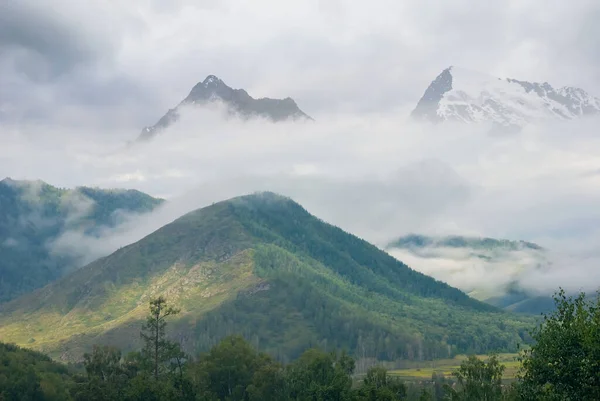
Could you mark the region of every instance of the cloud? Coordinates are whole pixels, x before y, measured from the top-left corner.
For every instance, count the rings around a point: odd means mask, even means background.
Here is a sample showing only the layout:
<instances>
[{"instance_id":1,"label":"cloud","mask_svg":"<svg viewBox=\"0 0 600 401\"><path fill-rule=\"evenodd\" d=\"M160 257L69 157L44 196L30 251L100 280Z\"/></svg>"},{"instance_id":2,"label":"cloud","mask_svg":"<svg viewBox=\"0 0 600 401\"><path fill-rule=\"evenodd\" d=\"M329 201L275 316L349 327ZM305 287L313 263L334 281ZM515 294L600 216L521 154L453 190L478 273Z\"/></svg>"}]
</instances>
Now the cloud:
<instances>
[{"instance_id":1,"label":"cloud","mask_svg":"<svg viewBox=\"0 0 600 401\"><path fill-rule=\"evenodd\" d=\"M65 8L60 13L53 10L42 2L36 3L28 1L9 1L2 6L2 12L0 16L0 48L4 56L3 61L11 61L16 69L20 71L28 78L36 82L51 80L70 71L79 64L89 61L102 51L100 43L89 35L80 34L88 32L75 17L72 8Z\"/></svg>"},{"instance_id":2,"label":"cloud","mask_svg":"<svg viewBox=\"0 0 600 401\"><path fill-rule=\"evenodd\" d=\"M459 248L454 247L432 246L418 249L402 248L392 248L388 250L391 255L417 270L460 289L481 300L504 295L511 290L519 290L531 295L552 295L560 287L571 293L582 291L589 293L596 293L600 285L600 276L597 272L600 253L596 250L599 238L597 234L585 241L575 245L557 245L558 250L548 249L539 250L526 248L520 249L478 249L467 246Z\"/></svg>"},{"instance_id":3,"label":"cloud","mask_svg":"<svg viewBox=\"0 0 600 401\"><path fill-rule=\"evenodd\" d=\"M521 290L544 293L552 292L557 289L555 280L551 288L542 288L538 285L531 286L530 277L534 275L543 275L541 268L548 263L546 252L532 249L506 250L485 250L469 248L429 247L416 251L409 249L389 249L390 254L415 269L482 299L504 295L509 287L517 286Z\"/></svg>"},{"instance_id":4,"label":"cloud","mask_svg":"<svg viewBox=\"0 0 600 401\"><path fill-rule=\"evenodd\" d=\"M600 32L595 22L600 14L600 4L593 0L576 0L569 3L513 0L488 4L471 1L414 0L404 1L376 0L366 3L344 0L287 1L259 0L251 2L203 0L105 2L101 0L90 0L84 4L71 0L22 1L8 0L0 8L0 85L3 89L0 109L10 110L7 118L16 123L35 118L47 122L90 127L102 125L129 130L132 138L141 127L153 124L164 112L184 98L193 85L209 74L217 74L231 86L245 88L254 96L293 97L308 114L317 118L334 113L395 112L406 114L414 105L433 78L446 66L459 65L489 73L529 80L548 81L556 85L576 85L600 95L600 76L597 67Z\"/></svg>"},{"instance_id":5,"label":"cloud","mask_svg":"<svg viewBox=\"0 0 600 401\"><path fill-rule=\"evenodd\" d=\"M600 166L596 130L598 120L582 120L531 127L518 134L490 135L488 127L452 125L434 126L413 125L394 113L336 116L314 122L273 124L263 120L225 120L219 110L183 109L180 121L153 141L126 147L118 136L97 134L80 137L77 130L48 131L47 138L37 139L23 126L4 135L6 153L0 154L0 170L15 178L39 178L64 188L80 185L139 189L156 196L167 197L170 201L150 217L126 216L122 225L102 231L97 238L72 229L54 244L74 246L94 257L106 254L141 238L185 213L224 199L260 190L270 190L290 196L319 217L381 246L396 237L412 232L434 235L461 234L527 240L538 243L555 252L545 280L532 274L518 276L525 286L542 291L568 283L571 288L584 285L588 288L600 284L600 278L592 267L599 259L592 250L598 246L600 182L596 173ZM477 282L505 283L513 279L514 261L528 259L523 255L513 255L488 265L455 256L441 256L424 264L409 256L401 255L409 265L465 289ZM456 273L448 276L447 268Z\"/></svg>"}]
</instances>

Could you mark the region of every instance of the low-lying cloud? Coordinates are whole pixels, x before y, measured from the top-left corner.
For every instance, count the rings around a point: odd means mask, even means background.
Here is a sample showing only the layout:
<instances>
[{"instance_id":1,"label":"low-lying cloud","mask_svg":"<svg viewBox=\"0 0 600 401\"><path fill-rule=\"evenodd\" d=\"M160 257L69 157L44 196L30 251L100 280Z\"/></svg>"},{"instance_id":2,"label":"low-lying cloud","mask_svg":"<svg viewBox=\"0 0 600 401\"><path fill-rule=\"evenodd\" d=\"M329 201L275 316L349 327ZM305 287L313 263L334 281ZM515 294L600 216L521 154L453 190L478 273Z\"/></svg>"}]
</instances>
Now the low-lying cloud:
<instances>
[{"instance_id":1,"label":"low-lying cloud","mask_svg":"<svg viewBox=\"0 0 600 401\"><path fill-rule=\"evenodd\" d=\"M265 189L292 197L317 216L381 246L406 233L478 235L532 241L568 257L557 257L550 273L535 272L520 279L530 287L548 289L567 284L589 288L600 285L600 275L594 267L599 255L589 251L599 245L597 228L600 221L600 157L595 150L600 148L600 138L596 134L597 120L583 120L529 127L519 134L491 135L487 126L444 125L440 126L415 125L407 121L405 115L395 113L334 116L311 122L273 124L263 120L224 120L224 114L210 110L183 110L181 121L149 142L125 145L126 140L135 138L138 132L80 132L62 127L27 125L0 127L4 141L0 159L0 171L13 178L42 179L54 185L69 187L80 185L138 189L170 201L150 216L130 216L117 228L107 229L97 238L72 230L55 243L96 257L135 241L185 213L224 199ZM467 290L468 283L503 281L524 259L522 255L488 266L455 256L424 264L406 254L398 256L411 266Z\"/></svg>"},{"instance_id":2,"label":"low-lying cloud","mask_svg":"<svg viewBox=\"0 0 600 401\"><path fill-rule=\"evenodd\" d=\"M415 269L482 299L503 295L510 287L530 292L537 293L539 288L532 287L524 279L537 271L543 270L547 265L548 261L545 251L530 249L508 250L483 250L466 247L462 248L448 247L431 247L420 249L416 252L410 249L391 249L387 252Z\"/></svg>"}]
</instances>

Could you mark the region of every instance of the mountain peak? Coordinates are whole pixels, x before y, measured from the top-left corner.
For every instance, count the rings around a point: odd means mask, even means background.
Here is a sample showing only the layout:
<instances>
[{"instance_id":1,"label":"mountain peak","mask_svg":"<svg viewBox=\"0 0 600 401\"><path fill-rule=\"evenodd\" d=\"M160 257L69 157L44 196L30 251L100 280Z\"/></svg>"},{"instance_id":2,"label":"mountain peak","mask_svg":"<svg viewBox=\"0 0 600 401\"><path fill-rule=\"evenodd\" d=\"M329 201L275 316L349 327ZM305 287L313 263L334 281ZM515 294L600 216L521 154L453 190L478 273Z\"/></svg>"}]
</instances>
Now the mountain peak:
<instances>
[{"instance_id":1,"label":"mountain peak","mask_svg":"<svg viewBox=\"0 0 600 401\"><path fill-rule=\"evenodd\" d=\"M193 89L197 90L201 88L203 89L212 90L216 90L221 87L227 88L231 90L228 85L225 84L224 81L219 78L215 75L208 75L204 80L196 85Z\"/></svg>"},{"instance_id":2,"label":"mountain peak","mask_svg":"<svg viewBox=\"0 0 600 401\"><path fill-rule=\"evenodd\" d=\"M540 83L500 78L461 67L451 66L442 71L430 84L411 115L415 119L437 123L445 121L455 121L469 123L490 122L498 126L519 128L531 123L551 119L569 120L589 115L600 115L600 99L593 97L580 88L566 87L556 89L547 82Z\"/></svg>"},{"instance_id":3,"label":"mountain peak","mask_svg":"<svg viewBox=\"0 0 600 401\"><path fill-rule=\"evenodd\" d=\"M10 177L7 177L1 180L0 179L0 184L7 186L14 187L23 187L21 188L37 186L36 187L48 186L50 185L40 179L34 180L16 180Z\"/></svg>"},{"instance_id":4,"label":"mountain peak","mask_svg":"<svg viewBox=\"0 0 600 401\"><path fill-rule=\"evenodd\" d=\"M207 86L210 84L217 83L223 83L223 81L216 76L214 75L208 75L204 81L203 82L204 85Z\"/></svg>"},{"instance_id":5,"label":"mountain peak","mask_svg":"<svg viewBox=\"0 0 600 401\"><path fill-rule=\"evenodd\" d=\"M0 336L4 341L44 348L45 352L70 360L78 360L93 344L106 343L128 348L136 347L139 337L134 334L145 318L148 300L162 293L182 308L183 313L172 320L182 347L189 353L202 352L206 344L225 336L227 332L258 333L262 350L293 359L298 350L325 343L370 357L385 354L392 360L415 357L424 335L411 329L416 327L435 334L427 343L423 356L438 355L441 350L464 352L483 343L508 349L521 338L514 317L501 314L498 309L469 298L463 292L415 271L376 247L317 218L290 199L270 192L260 192L217 203L185 215L136 242L73 272L34 293L19 298L0 309ZM492 330L493 336L482 342L479 337L462 339L462 331L476 332L499 323L504 327ZM465 320L457 325L447 325L451 314ZM342 336L330 327L347 327ZM387 340L383 349L377 341L383 334Z\"/></svg>"},{"instance_id":6,"label":"mountain peak","mask_svg":"<svg viewBox=\"0 0 600 401\"><path fill-rule=\"evenodd\" d=\"M413 118L429 120L435 122L441 121L437 113L437 107L439 103L443 98L445 93L452 90L452 82L453 78L451 72L454 67L450 66L442 71L435 79L426 90L423 96L418 103L417 106L411 115Z\"/></svg>"},{"instance_id":7,"label":"mountain peak","mask_svg":"<svg viewBox=\"0 0 600 401\"><path fill-rule=\"evenodd\" d=\"M230 114L246 118L262 117L275 122L291 119L297 119L312 120L300 109L292 98L288 97L281 99L262 98L256 99L249 95L245 89L234 89L230 87L222 80L215 75L208 75L203 81L196 84L185 99L176 107L170 110L153 126L144 128L138 139L148 139L179 120L179 107L187 105L202 106L216 102L222 102L227 108Z\"/></svg>"}]
</instances>

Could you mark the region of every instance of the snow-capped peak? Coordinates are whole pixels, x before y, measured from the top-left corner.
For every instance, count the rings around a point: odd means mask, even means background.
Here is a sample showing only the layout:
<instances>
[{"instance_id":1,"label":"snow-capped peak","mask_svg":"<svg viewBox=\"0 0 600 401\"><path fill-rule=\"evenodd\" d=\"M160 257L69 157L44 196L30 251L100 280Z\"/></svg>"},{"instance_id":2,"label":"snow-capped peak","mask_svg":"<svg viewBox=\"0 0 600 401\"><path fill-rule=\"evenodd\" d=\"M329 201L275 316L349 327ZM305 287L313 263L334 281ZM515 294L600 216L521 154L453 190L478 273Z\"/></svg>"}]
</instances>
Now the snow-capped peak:
<instances>
[{"instance_id":1,"label":"snow-capped peak","mask_svg":"<svg viewBox=\"0 0 600 401\"><path fill-rule=\"evenodd\" d=\"M556 89L546 82L539 83L499 78L462 68L448 67L429 86L412 114L414 118L436 122L446 121L475 122L490 122L504 126L521 127L529 123L553 118L558 119L573 119L588 115L600 114L600 99L593 97L580 88L566 87Z\"/></svg>"},{"instance_id":2,"label":"snow-capped peak","mask_svg":"<svg viewBox=\"0 0 600 401\"><path fill-rule=\"evenodd\" d=\"M217 76L213 75L208 75L202 83L204 87L207 87L217 85L222 82Z\"/></svg>"}]
</instances>

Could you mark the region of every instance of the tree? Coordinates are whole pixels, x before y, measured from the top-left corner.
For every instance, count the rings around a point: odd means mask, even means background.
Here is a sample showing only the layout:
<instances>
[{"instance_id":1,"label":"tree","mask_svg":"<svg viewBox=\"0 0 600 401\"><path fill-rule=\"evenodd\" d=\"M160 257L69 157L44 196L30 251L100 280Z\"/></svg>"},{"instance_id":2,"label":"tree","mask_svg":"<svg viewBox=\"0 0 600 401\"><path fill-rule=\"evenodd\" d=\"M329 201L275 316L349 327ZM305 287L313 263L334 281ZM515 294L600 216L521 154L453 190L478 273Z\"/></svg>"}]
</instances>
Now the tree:
<instances>
[{"instance_id":1,"label":"tree","mask_svg":"<svg viewBox=\"0 0 600 401\"><path fill-rule=\"evenodd\" d=\"M269 358L264 361L264 362L255 372L253 376L252 383L247 387L248 397L249 401L276 401L289 400L287 380L283 366Z\"/></svg>"},{"instance_id":2,"label":"tree","mask_svg":"<svg viewBox=\"0 0 600 401\"><path fill-rule=\"evenodd\" d=\"M358 392L358 399L366 401L396 401L404 399L406 395L406 386L397 378L389 377L386 369L382 367L374 367L369 369Z\"/></svg>"},{"instance_id":3,"label":"tree","mask_svg":"<svg viewBox=\"0 0 600 401\"><path fill-rule=\"evenodd\" d=\"M337 400L344 400L349 399L351 392L352 380L351 375L355 367L355 362L351 357L344 353L338 355L335 353L328 353L315 349L310 349L302 354L298 360L288 366L287 375L290 392L290 397L295 400L309 400L314 401Z\"/></svg>"},{"instance_id":4,"label":"tree","mask_svg":"<svg viewBox=\"0 0 600 401\"><path fill-rule=\"evenodd\" d=\"M121 351L115 347L94 345L91 354L87 353L84 354L84 366L88 377L96 377L105 382L109 381L118 376L123 372L121 365Z\"/></svg>"},{"instance_id":5,"label":"tree","mask_svg":"<svg viewBox=\"0 0 600 401\"><path fill-rule=\"evenodd\" d=\"M446 378L444 374L442 373L433 372L431 380L432 382L432 390L431 399L438 401L445 399L446 390L451 384L450 380Z\"/></svg>"},{"instance_id":6,"label":"tree","mask_svg":"<svg viewBox=\"0 0 600 401\"><path fill-rule=\"evenodd\" d=\"M554 297L556 308L554 312L543 317L543 321L531 333L535 342L529 350L524 350L521 357L522 367L518 389L522 399L531 400L574 400L583 401L600 399L600 296L594 301L586 299L585 293L580 293L576 298L568 297L562 289Z\"/></svg>"},{"instance_id":7,"label":"tree","mask_svg":"<svg viewBox=\"0 0 600 401\"><path fill-rule=\"evenodd\" d=\"M147 317L146 322L142 329L141 336L144 342L144 346L142 354L150 363L154 378L158 380L162 363L170 360L174 349L173 344L166 339L165 329L167 316L178 314L179 310L169 306L165 298L161 296L150 301L150 313Z\"/></svg>"},{"instance_id":8,"label":"tree","mask_svg":"<svg viewBox=\"0 0 600 401\"><path fill-rule=\"evenodd\" d=\"M92 353L84 353L84 365L87 375L87 379L74 395L77 400L104 401L121 400L123 397L123 391L128 379L122 363L121 352L116 348L108 346L100 346L94 345Z\"/></svg>"},{"instance_id":9,"label":"tree","mask_svg":"<svg viewBox=\"0 0 600 401\"><path fill-rule=\"evenodd\" d=\"M271 358L265 355L257 353L241 336L231 336L225 338L210 350L208 354L202 356L192 369L192 376L198 390L203 399L236 400L247 400L247 388L252 384L255 373L262 367L271 363Z\"/></svg>"},{"instance_id":10,"label":"tree","mask_svg":"<svg viewBox=\"0 0 600 401\"><path fill-rule=\"evenodd\" d=\"M502 377L505 367L499 363L496 355L492 354L486 362L473 355L468 357L468 359L462 362L460 368L452 374L457 378L457 389L447 387L451 400L462 401L498 401L502 400Z\"/></svg>"},{"instance_id":11,"label":"tree","mask_svg":"<svg viewBox=\"0 0 600 401\"><path fill-rule=\"evenodd\" d=\"M433 398L426 388L422 388L418 401L429 401L433 400Z\"/></svg>"}]
</instances>

